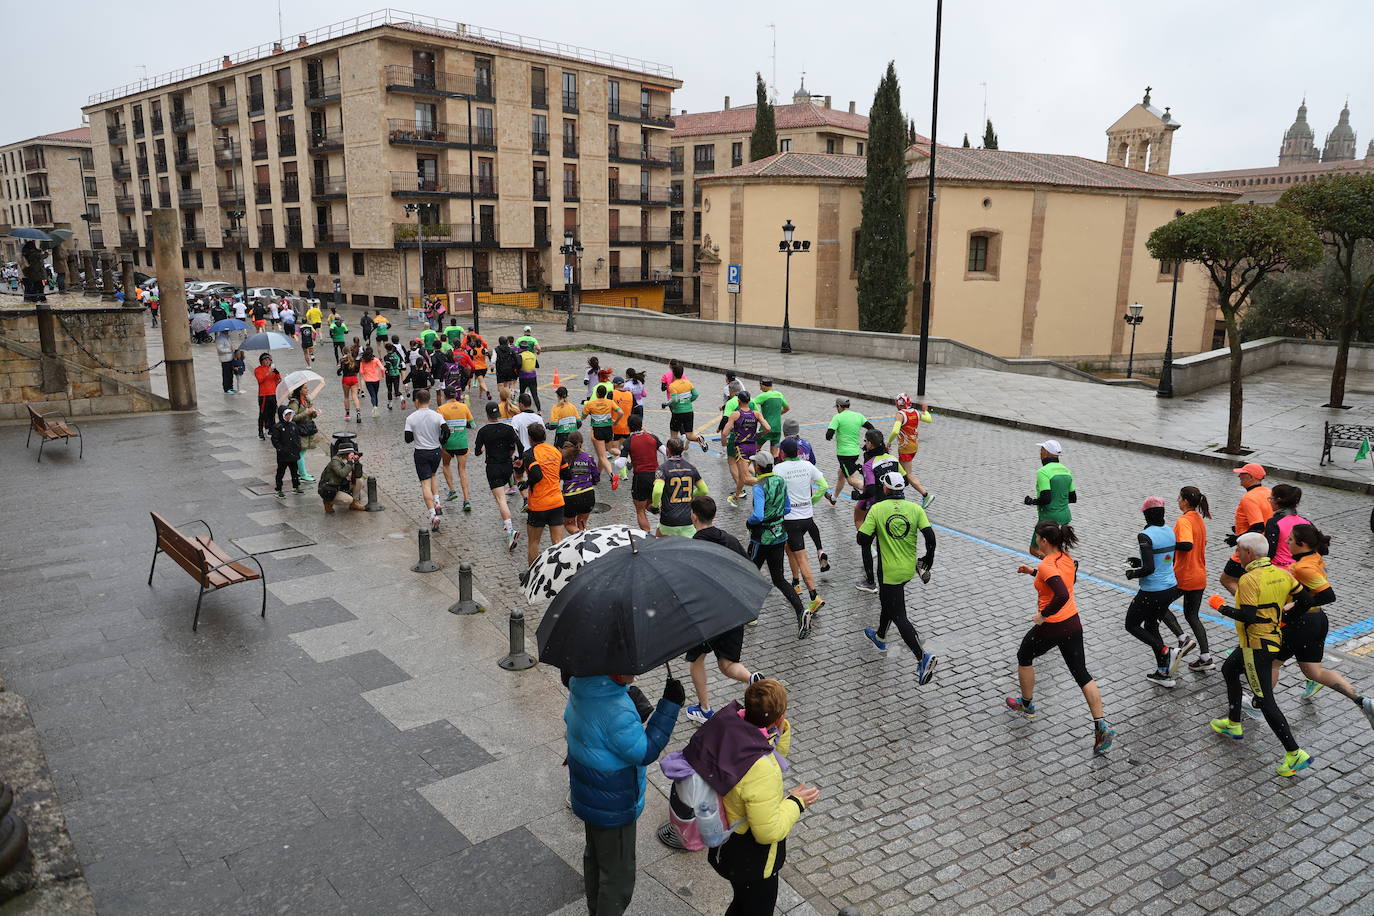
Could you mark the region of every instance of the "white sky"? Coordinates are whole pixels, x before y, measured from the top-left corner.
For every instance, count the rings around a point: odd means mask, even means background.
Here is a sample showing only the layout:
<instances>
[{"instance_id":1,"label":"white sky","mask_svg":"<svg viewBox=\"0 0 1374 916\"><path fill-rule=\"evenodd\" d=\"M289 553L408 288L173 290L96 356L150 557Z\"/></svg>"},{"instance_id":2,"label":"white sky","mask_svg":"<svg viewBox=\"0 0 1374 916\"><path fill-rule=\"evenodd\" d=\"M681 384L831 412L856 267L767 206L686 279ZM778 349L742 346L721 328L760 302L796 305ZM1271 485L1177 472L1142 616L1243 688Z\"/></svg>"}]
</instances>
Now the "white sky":
<instances>
[{"instance_id":1,"label":"white sky","mask_svg":"<svg viewBox=\"0 0 1374 916\"><path fill-rule=\"evenodd\" d=\"M1156 0L1149 4L1102 0L946 0L939 140L950 144L981 137L984 93L1002 148L1104 157L1105 129L1152 85L1155 105L1169 106L1183 126L1174 137L1173 172L1275 165L1278 145L1305 91L1319 145L1348 95L1361 156L1374 132L1374 84L1367 58L1367 38L1374 33L1374 4L1366 0L1308 0L1301 4L1263 0ZM752 100L754 70L772 76L770 21L777 24L777 92L788 100L805 70L808 89L865 113L886 61L895 59L906 108L923 134L929 133L934 0L797 0L784 4L698 2L646 4L592 0L465 4L409 0L401 9L666 63L686 85L675 97L674 109L717 110L728 93L736 104ZM60 7L4 0L8 61L0 143L77 126L87 95L139 79L181 67L273 40L277 35L277 0L239 0L226 4L161 0L71 0ZM287 36L373 11L365 0L348 5L322 0L281 0L284 30Z\"/></svg>"}]
</instances>

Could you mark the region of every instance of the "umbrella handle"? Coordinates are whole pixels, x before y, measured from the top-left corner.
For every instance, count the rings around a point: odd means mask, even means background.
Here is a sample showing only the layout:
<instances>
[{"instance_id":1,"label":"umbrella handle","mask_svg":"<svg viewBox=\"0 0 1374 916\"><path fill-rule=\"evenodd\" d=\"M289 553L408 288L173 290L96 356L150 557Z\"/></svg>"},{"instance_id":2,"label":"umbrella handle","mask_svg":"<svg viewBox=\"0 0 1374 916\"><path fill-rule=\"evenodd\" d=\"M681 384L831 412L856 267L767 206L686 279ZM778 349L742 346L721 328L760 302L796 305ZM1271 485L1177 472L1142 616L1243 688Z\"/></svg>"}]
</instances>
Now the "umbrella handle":
<instances>
[{"instance_id":1,"label":"umbrella handle","mask_svg":"<svg viewBox=\"0 0 1374 916\"><path fill-rule=\"evenodd\" d=\"M673 675L671 669L671 662L665 662L665 667L667 671L668 678L672 679Z\"/></svg>"}]
</instances>

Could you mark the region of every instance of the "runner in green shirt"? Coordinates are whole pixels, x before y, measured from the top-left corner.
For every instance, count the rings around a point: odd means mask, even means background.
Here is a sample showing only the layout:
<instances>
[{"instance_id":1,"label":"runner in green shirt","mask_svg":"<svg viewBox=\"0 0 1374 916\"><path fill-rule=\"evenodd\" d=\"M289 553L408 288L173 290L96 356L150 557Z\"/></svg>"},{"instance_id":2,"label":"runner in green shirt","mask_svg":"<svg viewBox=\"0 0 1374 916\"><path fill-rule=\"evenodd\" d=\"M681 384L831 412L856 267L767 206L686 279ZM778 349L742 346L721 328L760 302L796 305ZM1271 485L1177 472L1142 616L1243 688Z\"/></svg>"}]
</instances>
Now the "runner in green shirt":
<instances>
[{"instance_id":1,"label":"runner in green shirt","mask_svg":"<svg viewBox=\"0 0 1374 916\"><path fill-rule=\"evenodd\" d=\"M438 346L439 334L431 328L426 327L419 335L425 350L429 352L433 352L437 350Z\"/></svg>"},{"instance_id":2,"label":"runner in green shirt","mask_svg":"<svg viewBox=\"0 0 1374 916\"><path fill-rule=\"evenodd\" d=\"M784 396L773 388L773 380L769 378L759 378L760 391L751 398L753 408L761 412L770 429L758 437L759 446L768 445L774 454L775 462L778 457L778 446L781 440L782 415L790 411L790 407Z\"/></svg>"},{"instance_id":3,"label":"runner in green shirt","mask_svg":"<svg viewBox=\"0 0 1374 916\"><path fill-rule=\"evenodd\" d=\"M457 318L451 318L449 326L444 329L444 333L450 346L457 347L462 338L465 333L465 329L457 324Z\"/></svg>"},{"instance_id":4,"label":"runner in green shirt","mask_svg":"<svg viewBox=\"0 0 1374 916\"><path fill-rule=\"evenodd\" d=\"M937 660L936 656L923 650L917 634L908 618L905 603L905 586L918 573L924 580L932 566L936 543L934 530L920 505L904 500L906 480L901 471L893 470L884 474L881 479L885 497L872 506L859 529L858 540L861 548L867 550L876 538L878 546L880 618L878 628L864 628L864 634L880 652L886 652L886 633L893 624L918 660L918 685L925 685L932 679ZM925 555L917 559L917 532L924 539Z\"/></svg>"},{"instance_id":5,"label":"runner in green shirt","mask_svg":"<svg viewBox=\"0 0 1374 916\"><path fill-rule=\"evenodd\" d=\"M1038 445L1041 465L1036 474L1036 495L1025 497L1025 504L1038 507L1037 521L1054 521L1062 525L1071 523L1070 504L1075 503L1077 498L1072 472L1060 461L1063 446L1056 440L1050 439ZM1033 555L1038 556L1038 539L1033 532L1030 550Z\"/></svg>"},{"instance_id":6,"label":"runner in green shirt","mask_svg":"<svg viewBox=\"0 0 1374 916\"><path fill-rule=\"evenodd\" d=\"M840 487L859 469L861 453L860 438L864 429L875 429L866 417L850 408L850 399L838 396L835 401L836 412L828 426L826 437L827 441L834 440L839 469L835 492L827 492L826 497L832 505L836 504Z\"/></svg>"},{"instance_id":7,"label":"runner in green shirt","mask_svg":"<svg viewBox=\"0 0 1374 916\"><path fill-rule=\"evenodd\" d=\"M527 347L537 353L541 352L538 341L532 334L532 327L528 325L523 328L523 335L515 339L514 348L518 351Z\"/></svg>"},{"instance_id":8,"label":"runner in green shirt","mask_svg":"<svg viewBox=\"0 0 1374 916\"><path fill-rule=\"evenodd\" d=\"M339 360L346 345L346 336L349 329L341 317L336 316L330 319L328 327L336 361Z\"/></svg>"}]
</instances>

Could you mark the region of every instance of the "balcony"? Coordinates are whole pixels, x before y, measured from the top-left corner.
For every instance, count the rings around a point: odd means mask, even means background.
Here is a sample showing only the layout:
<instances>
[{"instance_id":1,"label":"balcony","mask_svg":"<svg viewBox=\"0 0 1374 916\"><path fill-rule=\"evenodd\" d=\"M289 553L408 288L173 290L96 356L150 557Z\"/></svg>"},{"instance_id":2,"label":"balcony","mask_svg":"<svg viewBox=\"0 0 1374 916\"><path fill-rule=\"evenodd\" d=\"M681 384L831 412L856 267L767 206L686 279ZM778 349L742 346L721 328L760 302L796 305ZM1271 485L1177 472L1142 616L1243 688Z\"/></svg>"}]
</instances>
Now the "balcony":
<instances>
[{"instance_id":1,"label":"balcony","mask_svg":"<svg viewBox=\"0 0 1374 916\"><path fill-rule=\"evenodd\" d=\"M536 132L531 134L531 149L533 154L549 156L550 150L549 134L546 132Z\"/></svg>"},{"instance_id":2,"label":"balcony","mask_svg":"<svg viewBox=\"0 0 1374 916\"><path fill-rule=\"evenodd\" d=\"M680 182L671 187L670 192L670 206L679 207L683 205L684 197L683 189Z\"/></svg>"},{"instance_id":3,"label":"balcony","mask_svg":"<svg viewBox=\"0 0 1374 916\"><path fill-rule=\"evenodd\" d=\"M493 221L478 223L474 236L474 226L470 222L426 224L418 225L414 222L393 223L394 245L399 248L418 247L421 237L425 246L448 247L499 247L498 225Z\"/></svg>"},{"instance_id":4,"label":"balcony","mask_svg":"<svg viewBox=\"0 0 1374 916\"><path fill-rule=\"evenodd\" d=\"M125 195L123 196L116 196L115 201L116 211L121 213L128 212L133 212L135 208L134 203L134 199L132 195Z\"/></svg>"},{"instance_id":5,"label":"balcony","mask_svg":"<svg viewBox=\"0 0 1374 916\"><path fill-rule=\"evenodd\" d=\"M109 143L121 144L127 142L127 132L125 126L121 124L112 124L107 126L107 135Z\"/></svg>"},{"instance_id":6,"label":"balcony","mask_svg":"<svg viewBox=\"0 0 1374 916\"><path fill-rule=\"evenodd\" d=\"M490 81L479 84L473 77L451 73L418 71L412 68L398 65L389 65L384 69L385 87L387 91L409 94L451 98L469 98L490 101ZM484 90L489 94L483 95Z\"/></svg>"},{"instance_id":7,"label":"balcony","mask_svg":"<svg viewBox=\"0 0 1374 916\"><path fill-rule=\"evenodd\" d=\"M308 144L308 151L313 154L329 152L343 149L343 134L342 125L320 128L312 128L309 135Z\"/></svg>"},{"instance_id":8,"label":"balcony","mask_svg":"<svg viewBox=\"0 0 1374 916\"><path fill-rule=\"evenodd\" d=\"M178 207L182 209L202 208L202 195L200 189L180 189L178 195Z\"/></svg>"},{"instance_id":9,"label":"balcony","mask_svg":"<svg viewBox=\"0 0 1374 916\"><path fill-rule=\"evenodd\" d=\"M221 140L215 143L214 152L214 157L216 165L228 165L241 161L242 155L241 145L236 141L230 140L226 142Z\"/></svg>"},{"instance_id":10,"label":"balcony","mask_svg":"<svg viewBox=\"0 0 1374 916\"><path fill-rule=\"evenodd\" d=\"M609 242L613 245L649 245L668 244L670 240L670 233L668 227L620 226L611 228L609 235Z\"/></svg>"},{"instance_id":11,"label":"balcony","mask_svg":"<svg viewBox=\"0 0 1374 916\"><path fill-rule=\"evenodd\" d=\"M268 158L268 143L265 137L261 138L250 138L250 144L251 156L253 160L262 160Z\"/></svg>"},{"instance_id":12,"label":"balcony","mask_svg":"<svg viewBox=\"0 0 1374 916\"><path fill-rule=\"evenodd\" d=\"M338 101L341 97L341 85L339 76L331 76L306 81L306 106L313 106Z\"/></svg>"},{"instance_id":13,"label":"balcony","mask_svg":"<svg viewBox=\"0 0 1374 916\"><path fill-rule=\"evenodd\" d=\"M198 228L182 227L181 231L182 239L182 244L187 247L194 247L201 248L206 247L206 234L204 229Z\"/></svg>"},{"instance_id":14,"label":"balcony","mask_svg":"<svg viewBox=\"0 0 1374 916\"><path fill-rule=\"evenodd\" d=\"M39 155L23 155L23 167L25 171L36 171L44 169L44 161Z\"/></svg>"},{"instance_id":15,"label":"balcony","mask_svg":"<svg viewBox=\"0 0 1374 916\"><path fill-rule=\"evenodd\" d=\"M137 173L141 176L145 176L149 175L149 163L147 157L140 157L136 159Z\"/></svg>"},{"instance_id":16,"label":"balcony","mask_svg":"<svg viewBox=\"0 0 1374 916\"><path fill-rule=\"evenodd\" d=\"M121 229L119 232L119 246L125 248L135 248L139 247L139 236L137 230L129 229Z\"/></svg>"},{"instance_id":17,"label":"balcony","mask_svg":"<svg viewBox=\"0 0 1374 916\"><path fill-rule=\"evenodd\" d=\"M52 196L48 187L45 181L39 181L31 178L25 182L28 197L32 199L48 199Z\"/></svg>"},{"instance_id":18,"label":"balcony","mask_svg":"<svg viewBox=\"0 0 1374 916\"><path fill-rule=\"evenodd\" d=\"M210 111L212 125L219 125L239 120L236 100L231 99L221 103L212 103Z\"/></svg>"},{"instance_id":19,"label":"balcony","mask_svg":"<svg viewBox=\"0 0 1374 916\"><path fill-rule=\"evenodd\" d=\"M613 100L608 107L609 118L671 128L674 124L670 106L666 104L638 103L628 102L624 100Z\"/></svg>"},{"instance_id":20,"label":"balcony","mask_svg":"<svg viewBox=\"0 0 1374 916\"><path fill-rule=\"evenodd\" d=\"M186 172L194 170L198 165L198 153L196 149L187 148L185 149L177 149L174 154L175 169L179 172Z\"/></svg>"},{"instance_id":21,"label":"balcony","mask_svg":"<svg viewBox=\"0 0 1374 916\"><path fill-rule=\"evenodd\" d=\"M391 176L392 197L439 198L497 197L497 184L494 176L477 176L474 182L467 174L440 174L420 176L411 171L392 171Z\"/></svg>"},{"instance_id":22,"label":"balcony","mask_svg":"<svg viewBox=\"0 0 1374 916\"><path fill-rule=\"evenodd\" d=\"M548 95L547 88L539 88L531 87L531 107L534 108L547 110L548 106Z\"/></svg>"},{"instance_id":23,"label":"balcony","mask_svg":"<svg viewBox=\"0 0 1374 916\"><path fill-rule=\"evenodd\" d=\"M320 246L347 246L349 242L348 224L316 224L315 229L316 244Z\"/></svg>"},{"instance_id":24,"label":"balcony","mask_svg":"<svg viewBox=\"0 0 1374 916\"><path fill-rule=\"evenodd\" d=\"M562 91L562 110L566 113L578 113L578 96L577 92Z\"/></svg>"},{"instance_id":25,"label":"balcony","mask_svg":"<svg viewBox=\"0 0 1374 916\"><path fill-rule=\"evenodd\" d=\"M667 147L653 145L641 142L625 141L613 141L608 143L608 158L614 162L622 162L658 166L669 166L669 152Z\"/></svg>"},{"instance_id":26,"label":"balcony","mask_svg":"<svg viewBox=\"0 0 1374 916\"><path fill-rule=\"evenodd\" d=\"M676 155L670 154L670 163L672 174L683 174L685 170L684 166L684 162L680 155Z\"/></svg>"},{"instance_id":27,"label":"balcony","mask_svg":"<svg viewBox=\"0 0 1374 916\"><path fill-rule=\"evenodd\" d=\"M54 225L54 222L51 211L46 203L41 204L35 203L31 205L32 215L32 221L36 227L50 227Z\"/></svg>"},{"instance_id":28,"label":"balcony","mask_svg":"<svg viewBox=\"0 0 1374 916\"><path fill-rule=\"evenodd\" d=\"M287 203L300 201L300 194L299 177L295 174L288 174L283 176L282 181L282 190L281 195L282 201Z\"/></svg>"},{"instance_id":29,"label":"balcony","mask_svg":"<svg viewBox=\"0 0 1374 916\"><path fill-rule=\"evenodd\" d=\"M296 137L293 133L288 135L280 135L278 138L278 148L279 156L284 157L289 157L297 155L297 146Z\"/></svg>"},{"instance_id":30,"label":"balcony","mask_svg":"<svg viewBox=\"0 0 1374 916\"><path fill-rule=\"evenodd\" d=\"M341 198L346 197L347 187L346 176L327 176L321 177L317 176L312 179L311 192L312 199L318 200L323 199Z\"/></svg>"},{"instance_id":31,"label":"balcony","mask_svg":"<svg viewBox=\"0 0 1374 916\"><path fill-rule=\"evenodd\" d=\"M166 153L155 154L153 158L154 168L155 172L160 173L164 173L168 171L168 162Z\"/></svg>"},{"instance_id":32,"label":"balcony","mask_svg":"<svg viewBox=\"0 0 1374 916\"><path fill-rule=\"evenodd\" d=\"M547 225L540 225L536 224L534 227L534 245L537 247L549 247L551 244L551 234Z\"/></svg>"},{"instance_id":33,"label":"balcony","mask_svg":"<svg viewBox=\"0 0 1374 916\"><path fill-rule=\"evenodd\" d=\"M663 186L647 186L622 182L611 182L608 190L610 203L628 205L665 206L670 204L672 196L671 188Z\"/></svg>"},{"instance_id":34,"label":"balcony","mask_svg":"<svg viewBox=\"0 0 1374 916\"><path fill-rule=\"evenodd\" d=\"M275 235L273 225L260 225L258 228L258 244L260 248L270 248L274 247Z\"/></svg>"},{"instance_id":35,"label":"balcony","mask_svg":"<svg viewBox=\"0 0 1374 916\"><path fill-rule=\"evenodd\" d=\"M112 175L117 180L128 180L131 176L131 166L128 160L114 162L112 166Z\"/></svg>"},{"instance_id":36,"label":"balcony","mask_svg":"<svg viewBox=\"0 0 1374 916\"><path fill-rule=\"evenodd\" d=\"M270 204L272 201L272 186L270 182L254 182L254 198L255 204Z\"/></svg>"},{"instance_id":37,"label":"balcony","mask_svg":"<svg viewBox=\"0 0 1374 916\"><path fill-rule=\"evenodd\" d=\"M171 114L171 129L173 133L186 133L194 129L194 119L192 113L187 110L178 110L174 109Z\"/></svg>"},{"instance_id":38,"label":"balcony","mask_svg":"<svg viewBox=\"0 0 1374 916\"><path fill-rule=\"evenodd\" d=\"M217 198L220 205L225 206L242 206L245 202L245 191L243 186L239 184L221 185L217 187Z\"/></svg>"},{"instance_id":39,"label":"balcony","mask_svg":"<svg viewBox=\"0 0 1374 916\"><path fill-rule=\"evenodd\" d=\"M102 250L105 248L102 230L91 229L89 233L91 249Z\"/></svg>"},{"instance_id":40,"label":"balcony","mask_svg":"<svg viewBox=\"0 0 1374 916\"><path fill-rule=\"evenodd\" d=\"M399 119L388 119L388 133L390 142L397 145L407 145L451 148L496 149L496 132L494 127L474 126L436 122Z\"/></svg>"},{"instance_id":41,"label":"balcony","mask_svg":"<svg viewBox=\"0 0 1374 916\"><path fill-rule=\"evenodd\" d=\"M172 196L170 191L158 191L158 204L159 208L166 209L172 207Z\"/></svg>"},{"instance_id":42,"label":"balcony","mask_svg":"<svg viewBox=\"0 0 1374 916\"><path fill-rule=\"evenodd\" d=\"M293 90L289 87L283 90L279 88L275 91L275 110L279 112L289 110L294 107L293 96Z\"/></svg>"},{"instance_id":43,"label":"balcony","mask_svg":"<svg viewBox=\"0 0 1374 916\"><path fill-rule=\"evenodd\" d=\"M550 187L548 180L540 181L535 179L532 183L532 195L534 200L543 201L548 201L550 198Z\"/></svg>"},{"instance_id":44,"label":"balcony","mask_svg":"<svg viewBox=\"0 0 1374 916\"><path fill-rule=\"evenodd\" d=\"M236 246L245 245L247 238L247 228L241 227L229 227L221 230L222 238L222 245L229 244Z\"/></svg>"},{"instance_id":45,"label":"balcony","mask_svg":"<svg viewBox=\"0 0 1374 916\"><path fill-rule=\"evenodd\" d=\"M566 202L576 202L580 200L579 193L579 181L566 179L562 182L563 200Z\"/></svg>"},{"instance_id":46,"label":"balcony","mask_svg":"<svg viewBox=\"0 0 1374 916\"><path fill-rule=\"evenodd\" d=\"M163 118L158 114L154 114L151 118L151 130L154 135L163 133L164 127Z\"/></svg>"},{"instance_id":47,"label":"balcony","mask_svg":"<svg viewBox=\"0 0 1374 916\"><path fill-rule=\"evenodd\" d=\"M301 247L303 243L303 229L301 225L295 224L288 224L284 230L284 241L283 243L285 247Z\"/></svg>"},{"instance_id":48,"label":"balcony","mask_svg":"<svg viewBox=\"0 0 1374 916\"><path fill-rule=\"evenodd\" d=\"M571 138L564 136L562 144L563 156L566 158L574 158L578 157L578 144L576 138Z\"/></svg>"},{"instance_id":49,"label":"balcony","mask_svg":"<svg viewBox=\"0 0 1374 916\"><path fill-rule=\"evenodd\" d=\"M153 207L153 197L151 193L140 194L140 202L141 208L145 211L150 211Z\"/></svg>"},{"instance_id":50,"label":"balcony","mask_svg":"<svg viewBox=\"0 0 1374 916\"><path fill-rule=\"evenodd\" d=\"M639 266L620 266L612 265L609 269L609 281L611 287L663 283L669 283L672 279L672 272L670 268L657 267L643 268Z\"/></svg>"},{"instance_id":51,"label":"balcony","mask_svg":"<svg viewBox=\"0 0 1374 916\"><path fill-rule=\"evenodd\" d=\"M263 113L265 109L265 101L264 94L260 93L250 93L248 96L248 111L249 117Z\"/></svg>"},{"instance_id":52,"label":"balcony","mask_svg":"<svg viewBox=\"0 0 1374 916\"><path fill-rule=\"evenodd\" d=\"M136 139L145 137L146 131L144 121L136 119L133 123L133 134Z\"/></svg>"}]
</instances>

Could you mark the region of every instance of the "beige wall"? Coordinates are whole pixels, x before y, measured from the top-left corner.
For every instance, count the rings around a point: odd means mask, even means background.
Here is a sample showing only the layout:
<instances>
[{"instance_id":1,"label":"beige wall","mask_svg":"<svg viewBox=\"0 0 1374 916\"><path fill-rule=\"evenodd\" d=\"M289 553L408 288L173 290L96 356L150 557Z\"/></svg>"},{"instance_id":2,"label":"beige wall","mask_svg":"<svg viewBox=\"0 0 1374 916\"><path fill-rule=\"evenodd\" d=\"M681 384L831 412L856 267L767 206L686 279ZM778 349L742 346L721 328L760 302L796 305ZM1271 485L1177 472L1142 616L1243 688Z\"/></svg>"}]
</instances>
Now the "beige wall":
<instances>
[{"instance_id":1,"label":"beige wall","mask_svg":"<svg viewBox=\"0 0 1374 916\"><path fill-rule=\"evenodd\" d=\"M87 221L81 217L86 211L84 177L97 178L97 171L82 168L80 163L69 161L67 157L79 157L92 151L91 145L84 143L56 143L33 140L0 146L0 159L6 163L0 170L0 224L12 226L47 226L72 229L76 236L65 246L68 251L85 250L91 248ZM33 170L25 169L24 153L42 150L43 167ZM101 221L92 225L105 233L104 244L112 249L118 240L110 241L106 215L103 206L100 210ZM6 242L0 245L0 252L7 258L16 257L20 245ZM33 209L39 203L47 205L52 218L41 223ZM46 174L46 194L32 194L41 189L37 176ZM99 197L90 197L90 204L99 204Z\"/></svg>"}]
</instances>

